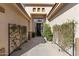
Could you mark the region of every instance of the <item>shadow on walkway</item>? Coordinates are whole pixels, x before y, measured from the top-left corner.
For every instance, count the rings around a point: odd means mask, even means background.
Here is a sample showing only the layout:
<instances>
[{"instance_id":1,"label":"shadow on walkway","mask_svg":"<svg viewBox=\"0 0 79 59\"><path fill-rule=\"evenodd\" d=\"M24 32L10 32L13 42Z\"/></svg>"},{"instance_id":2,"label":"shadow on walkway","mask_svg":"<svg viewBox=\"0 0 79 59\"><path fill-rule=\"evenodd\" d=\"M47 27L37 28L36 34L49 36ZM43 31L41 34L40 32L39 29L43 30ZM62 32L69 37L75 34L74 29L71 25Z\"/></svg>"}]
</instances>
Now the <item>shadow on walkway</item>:
<instances>
[{"instance_id":1,"label":"shadow on walkway","mask_svg":"<svg viewBox=\"0 0 79 59\"><path fill-rule=\"evenodd\" d=\"M25 53L26 52L27 52L34 47L41 43L45 43L45 40L41 37L36 37L34 38L33 38L26 43L21 46L21 50L16 51L11 54L10 56L19 56Z\"/></svg>"}]
</instances>

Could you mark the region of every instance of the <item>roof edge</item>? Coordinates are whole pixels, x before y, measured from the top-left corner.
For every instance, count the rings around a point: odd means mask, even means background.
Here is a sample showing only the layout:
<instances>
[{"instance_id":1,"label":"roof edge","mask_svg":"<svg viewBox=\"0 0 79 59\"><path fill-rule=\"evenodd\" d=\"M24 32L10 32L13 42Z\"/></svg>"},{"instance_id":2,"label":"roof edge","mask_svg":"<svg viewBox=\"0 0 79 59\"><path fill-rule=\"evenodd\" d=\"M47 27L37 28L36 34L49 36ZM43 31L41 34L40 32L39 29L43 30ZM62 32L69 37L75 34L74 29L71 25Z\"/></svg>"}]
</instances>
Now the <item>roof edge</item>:
<instances>
[{"instance_id":1,"label":"roof edge","mask_svg":"<svg viewBox=\"0 0 79 59\"><path fill-rule=\"evenodd\" d=\"M29 20L31 19L31 18L25 10L23 5L20 3L16 3L17 7L19 7L20 10L25 17Z\"/></svg>"},{"instance_id":2,"label":"roof edge","mask_svg":"<svg viewBox=\"0 0 79 59\"><path fill-rule=\"evenodd\" d=\"M64 4L62 3L56 3L52 8L48 15L47 16L48 20L49 20L55 16L64 6Z\"/></svg>"}]
</instances>

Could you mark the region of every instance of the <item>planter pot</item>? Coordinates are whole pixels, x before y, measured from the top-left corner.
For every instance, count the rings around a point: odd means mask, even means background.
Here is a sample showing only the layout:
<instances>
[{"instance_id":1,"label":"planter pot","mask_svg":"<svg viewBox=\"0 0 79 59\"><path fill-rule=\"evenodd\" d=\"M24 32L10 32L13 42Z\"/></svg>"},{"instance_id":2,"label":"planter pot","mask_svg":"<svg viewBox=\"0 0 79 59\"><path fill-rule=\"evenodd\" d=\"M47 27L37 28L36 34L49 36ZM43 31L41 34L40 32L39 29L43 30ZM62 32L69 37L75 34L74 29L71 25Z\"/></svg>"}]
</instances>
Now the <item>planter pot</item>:
<instances>
[{"instance_id":1,"label":"planter pot","mask_svg":"<svg viewBox=\"0 0 79 59\"><path fill-rule=\"evenodd\" d=\"M50 40L49 42L45 36L44 39L46 42L47 43L52 43Z\"/></svg>"},{"instance_id":2,"label":"planter pot","mask_svg":"<svg viewBox=\"0 0 79 59\"><path fill-rule=\"evenodd\" d=\"M44 38L44 39L47 43L47 38L45 37Z\"/></svg>"}]
</instances>

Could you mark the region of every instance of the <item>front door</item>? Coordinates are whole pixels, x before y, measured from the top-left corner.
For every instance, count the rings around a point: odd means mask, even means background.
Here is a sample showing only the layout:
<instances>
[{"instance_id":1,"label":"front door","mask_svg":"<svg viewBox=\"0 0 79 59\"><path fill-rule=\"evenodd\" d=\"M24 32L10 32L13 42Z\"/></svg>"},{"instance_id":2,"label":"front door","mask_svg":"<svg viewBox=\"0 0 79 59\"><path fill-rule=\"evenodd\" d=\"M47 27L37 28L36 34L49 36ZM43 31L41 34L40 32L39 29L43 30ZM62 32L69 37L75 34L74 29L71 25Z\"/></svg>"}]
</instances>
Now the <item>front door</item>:
<instances>
[{"instance_id":1,"label":"front door","mask_svg":"<svg viewBox=\"0 0 79 59\"><path fill-rule=\"evenodd\" d=\"M41 23L36 23L36 34L37 36L41 36Z\"/></svg>"}]
</instances>

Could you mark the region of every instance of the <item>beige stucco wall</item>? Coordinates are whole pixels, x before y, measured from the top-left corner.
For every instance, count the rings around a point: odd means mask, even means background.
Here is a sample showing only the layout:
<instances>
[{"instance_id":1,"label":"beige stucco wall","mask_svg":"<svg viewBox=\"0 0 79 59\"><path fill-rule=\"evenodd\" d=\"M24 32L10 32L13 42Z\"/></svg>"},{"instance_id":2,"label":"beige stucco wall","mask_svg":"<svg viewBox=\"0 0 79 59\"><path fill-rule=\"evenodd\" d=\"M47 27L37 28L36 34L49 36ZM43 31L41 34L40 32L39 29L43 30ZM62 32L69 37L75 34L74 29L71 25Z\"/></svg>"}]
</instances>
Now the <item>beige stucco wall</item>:
<instances>
[{"instance_id":1,"label":"beige stucco wall","mask_svg":"<svg viewBox=\"0 0 79 59\"><path fill-rule=\"evenodd\" d=\"M12 24L23 25L28 27L27 23L28 25L27 20L27 19L23 17L21 13L16 9L18 8L15 8L14 4L0 4L0 6L1 6L5 9L5 13L1 13L0 11L0 48L3 48L4 47L6 51L5 51L8 56L8 24Z\"/></svg>"}]
</instances>

